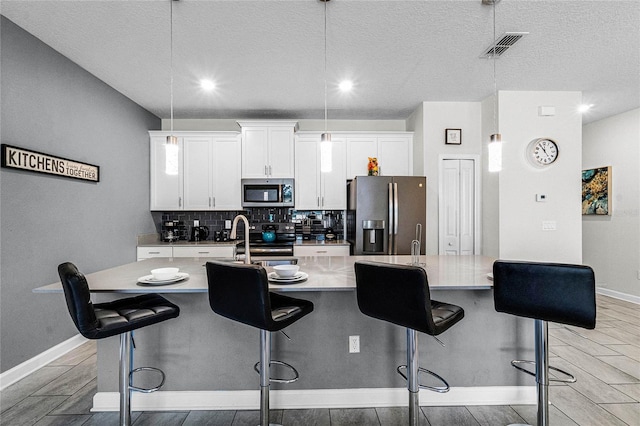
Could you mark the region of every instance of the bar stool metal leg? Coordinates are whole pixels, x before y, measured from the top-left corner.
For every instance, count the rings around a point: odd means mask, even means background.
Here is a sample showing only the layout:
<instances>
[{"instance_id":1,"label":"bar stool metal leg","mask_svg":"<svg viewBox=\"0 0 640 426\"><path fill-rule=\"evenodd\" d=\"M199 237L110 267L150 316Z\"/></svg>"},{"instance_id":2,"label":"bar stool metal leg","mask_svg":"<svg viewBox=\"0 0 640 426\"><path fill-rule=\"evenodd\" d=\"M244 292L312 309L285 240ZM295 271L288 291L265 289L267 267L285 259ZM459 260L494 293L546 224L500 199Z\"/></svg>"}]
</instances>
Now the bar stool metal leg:
<instances>
[{"instance_id":1,"label":"bar stool metal leg","mask_svg":"<svg viewBox=\"0 0 640 426\"><path fill-rule=\"evenodd\" d=\"M549 384L549 365L548 330L548 324L546 320L535 319L535 348L536 370L537 396L538 400L537 415L537 426L549 426L549 396L548 392Z\"/></svg>"},{"instance_id":2,"label":"bar stool metal leg","mask_svg":"<svg viewBox=\"0 0 640 426\"><path fill-rule=\"evenodd\" d=\"M409 395L409 412L410 426L419 426L419 385L418 383L419 367L417 332L411 328L407 328L407 378L408 376L407 384Z\"/></svg>"},{"instance_id":3,"label":"bar stool metal leg","mask_svg":"<svg viewBox=\"0 0 640 426\"><path fill-rule=\"evenodd\" d=\"M269 398L270 376L270 364L271 334L269 331L262 329L260 331L260 412L260 426L269 426Z\"/></svg>"},{"instance_id":4,"label":"bar stool metal leg","mask_svg":"<svg viewBox=\"0 0 640 426\"><path fill-rule=\"evenodd\" d=\"M130 426L131 422L131 408L130 404L131 400L130 383L130 372L132 359L131 352L131 331L120 334L119 363L119 393L120 401L119 426Z\"/></svg>"}]
</instances>

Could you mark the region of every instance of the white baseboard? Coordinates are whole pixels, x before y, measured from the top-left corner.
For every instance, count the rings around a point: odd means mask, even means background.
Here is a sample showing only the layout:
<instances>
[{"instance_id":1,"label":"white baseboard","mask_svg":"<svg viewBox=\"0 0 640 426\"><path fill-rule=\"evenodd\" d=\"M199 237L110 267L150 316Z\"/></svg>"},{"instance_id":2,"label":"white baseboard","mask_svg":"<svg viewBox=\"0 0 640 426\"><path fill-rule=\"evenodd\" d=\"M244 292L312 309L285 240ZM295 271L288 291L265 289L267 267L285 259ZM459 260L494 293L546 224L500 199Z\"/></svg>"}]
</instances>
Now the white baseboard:
<instances>
[{"instance_id":1,"label":"white baseboard","mask_svg":"<svg viewBox=\"0 0 640 426\"><path fill-rule=\"evenodd\" d=\"M408 406L407 388L365 388L361 389L276 390L270 391L270 408L276 409L346 408L397 407ZM259 410L259 390L246 390L244 391L162 391L146 394L134 393L132 397L132 411L179 411L202 410ZM537 403L536 386L493 386L491 387L452 387L448 393L437 393L424 390L420 392L420 405L427 406L496 405L532 405ZM115 392L98 392L94 397L92 411L119 411L119 394Z\"/></svg>"},{"instance_id":2,"label":"white baseboard","mask_svg":"<svg viewBox=\"0 0 640 426\"><path fill-rule=\"evenodd\" d=\"M611 297L622 300L637 304L640 304L640 296L632 295L601 287L597 287L596 292L599 294L605 295Z\"/></svg>"},{"instance_id":3,"label":"white baseboard","mask_svg":"<svg viewBox=\"0 0 640 426\"><path fill-rule=\"evenodd\" d=\"M88 340L79 334L78 334L22 363L0 374L0 390L3 390L7 387L25 377L72 350L86 342Z\"/></svg>"}]
</instances>

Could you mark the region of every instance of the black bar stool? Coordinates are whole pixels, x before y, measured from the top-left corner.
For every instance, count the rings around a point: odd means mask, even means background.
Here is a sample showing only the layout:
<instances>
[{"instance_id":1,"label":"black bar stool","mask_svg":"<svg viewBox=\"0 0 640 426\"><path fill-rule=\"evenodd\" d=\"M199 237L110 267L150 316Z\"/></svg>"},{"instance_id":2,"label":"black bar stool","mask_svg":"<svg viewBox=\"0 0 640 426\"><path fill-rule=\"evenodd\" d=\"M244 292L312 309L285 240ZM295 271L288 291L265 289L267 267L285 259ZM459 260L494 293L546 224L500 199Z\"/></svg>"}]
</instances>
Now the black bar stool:
<instances>
[{"instance_id":1,"label":"black bar stool","mask_svg":"<svg viewBox=\"0 0 640 426\"><path fill-rule=\"evenodd\" d=\"M146 393L157 391L164 384L165 376L163 372L157 368L147 367L133 368L133 351L135 347L132 331L179 316L180 308L157 294L147 294L94 305L91 301L89 288L85 276L79 272L74 264L67 262L59 265L58 270L63 288L68 309L75 325L81 334L88 339L102 339L120 334L119 365L120 425L127 426L131 424L131 392L136 391ZM133 385L133 374L139 371L155 371L161 375L161 382L158 386L151 388L141 388Z\"/></svg>"},{"instance_id":2,"label":"black bar stool","mask_svg":"<svg viewBox=\"0 0 640 426\"><path fill-rule=\"evenodd\" d=\"M409 410L410 426L419 425L419 389L423 388L438 392L447 392L450 386L441 376L418 366L418 352L417 331L436 337L464 318L464 310L459 306L431 300L426 271L419 266L397 265L365 261L355 262L355 268L358 306L361 312L369 316L405 327L407 331L407 365L398 366L397 371L406 379L409 393ZM419 372L424 372L440 380L445 386L426 386L418 383ZM407 376L401 372L407 368Z\"/></svg>"},{"instance_id":3,"label":"black bar stool","mask_svg":"<svg viewBox=\"0 0 640 426\"><path fill-rule=\"evenodd\" d=\"M590 267L578 265L508 261L499 260L493 264L494 286L494 302L496 311L534 319L535 323L535 361L512 360L511 364L517 369L536 377L537 389L537 426L545 426L549 425L548 391L549 381L572 382L577 381L571 374L549 365L548 321L591 329L595 328L596 315L595 280L593 271ZM567 378L549 379L549 368L567 376ZM523 364L535 364L535 373L522 367Z\"/></svg>"},{"instance_id":4,"label":"black bar stool","mask_svg":"<svg viewBox=\"0 0 640 426\"><path fill-rule=\"evenodd\" d=\"M312 302L269 292L268 280L265 269L261 266L249 264L236 264L228 262L219 262L211 261L206 264L208 282L210 306L214 312L229 319L255 327L260 329L260 362L255 364L254 368L260 375L260 425L265 426L269 425L269 394L270 382L283 383L292 383L300 377L298 373L290 364L270 359L271 345L271 332L280 331L313 311L314 306ZM291 379L270 378L270 364L277 364L290 368L295 376Z\"/></svg>"}]
</instances>

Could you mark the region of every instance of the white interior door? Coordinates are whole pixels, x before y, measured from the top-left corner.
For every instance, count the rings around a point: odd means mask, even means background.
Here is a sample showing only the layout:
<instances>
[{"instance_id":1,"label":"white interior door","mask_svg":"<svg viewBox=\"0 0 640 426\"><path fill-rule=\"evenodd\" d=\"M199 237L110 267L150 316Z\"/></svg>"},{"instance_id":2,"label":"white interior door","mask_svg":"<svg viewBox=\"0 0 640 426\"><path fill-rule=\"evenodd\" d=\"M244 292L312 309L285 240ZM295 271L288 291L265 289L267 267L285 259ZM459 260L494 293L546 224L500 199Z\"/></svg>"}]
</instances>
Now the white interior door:
<instances>
[{"instance_id":1,"label":"white interior door","mask_svg":"<svg viewBox=\"0 0 640 426\"><path fill-rule=\"evenodd\" d=\"M447 255L475 255L475 217L476 213L475 186L475 161L470 159L447 159L443 160L441 177L442 181L440 229L442 243L440 253Z\"/></svg>"}]
</instances>

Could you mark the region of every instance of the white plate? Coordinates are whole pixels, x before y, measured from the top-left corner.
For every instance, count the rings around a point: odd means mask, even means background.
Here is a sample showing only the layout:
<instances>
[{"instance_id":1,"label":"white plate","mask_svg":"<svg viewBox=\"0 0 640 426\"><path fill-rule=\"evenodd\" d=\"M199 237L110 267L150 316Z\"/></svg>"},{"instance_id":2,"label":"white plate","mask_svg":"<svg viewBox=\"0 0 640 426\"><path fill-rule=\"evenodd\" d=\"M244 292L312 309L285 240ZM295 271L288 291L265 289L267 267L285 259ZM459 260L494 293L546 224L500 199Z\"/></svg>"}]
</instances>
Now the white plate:
<instances>
[{"instance_id":1,"label":"white plate","mask_svg":"<svg viewBox=\"0 0 640 426\"><path fill-rule=\"evenodd\" d=\"M189 278L189 273L178 272L173 278L165 280L160 280L154 279L153 275L148 275L138 278L138 283L149 285L166 285L174 283Z\"/></svg>"},{"instance_id":2,"label":"white plate","mask_svg":"<svg viewBox=\"0 0 640 426\"><path fill-rule=\"evenodd\" d=\"M269 272L268 277L269 281L282 284L295 283L303 281L308 278L308 274L303 272L298 272L292 277L288 277L284 278L279 276L274 272Z\"/></svg>"}]
</instances>

